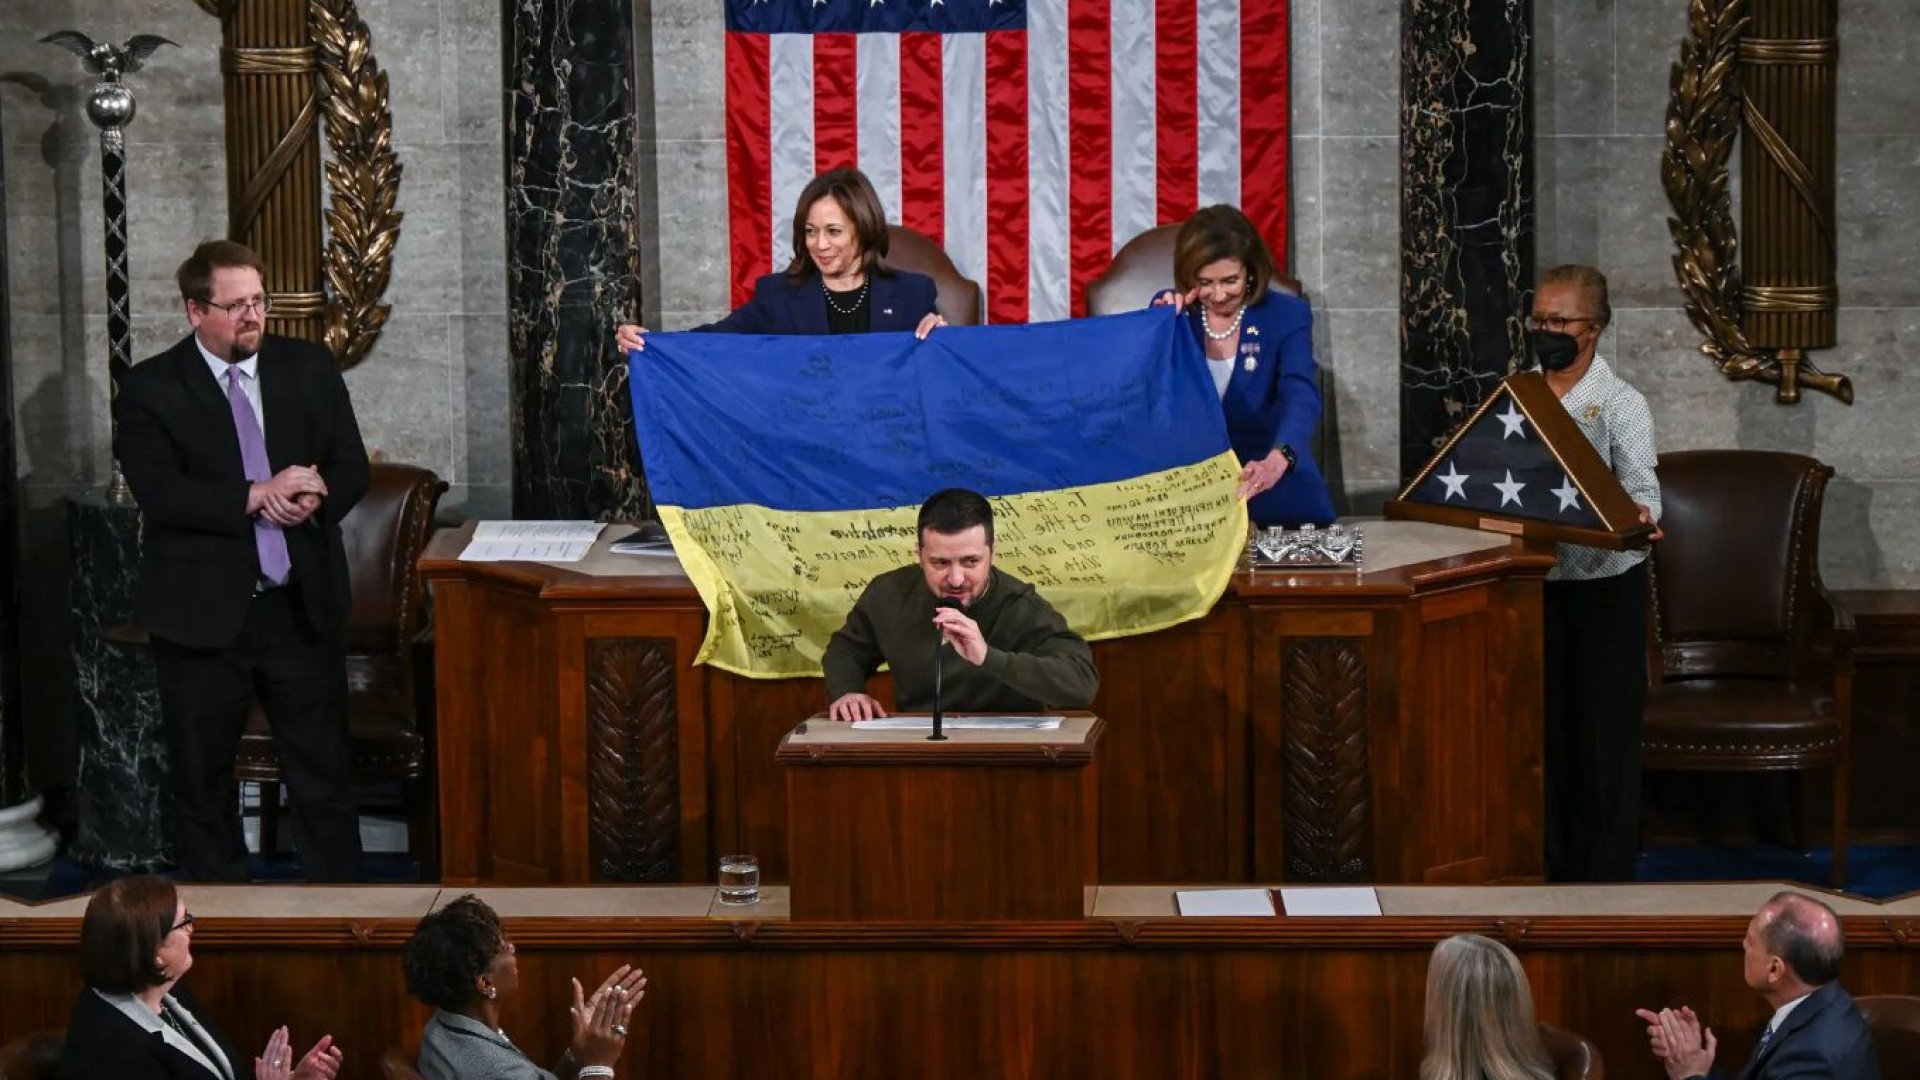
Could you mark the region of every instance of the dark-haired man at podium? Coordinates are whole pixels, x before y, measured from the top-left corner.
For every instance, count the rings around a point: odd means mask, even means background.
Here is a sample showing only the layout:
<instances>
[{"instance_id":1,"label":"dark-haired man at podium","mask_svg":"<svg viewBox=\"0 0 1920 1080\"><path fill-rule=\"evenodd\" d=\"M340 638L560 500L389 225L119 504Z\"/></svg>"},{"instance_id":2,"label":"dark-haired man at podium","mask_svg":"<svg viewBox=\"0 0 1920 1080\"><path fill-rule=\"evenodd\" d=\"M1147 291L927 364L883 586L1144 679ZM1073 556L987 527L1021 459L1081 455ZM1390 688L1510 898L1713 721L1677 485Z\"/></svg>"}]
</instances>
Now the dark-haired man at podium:
<instances>
[{"instance_id":1,"label":"dark-haired man at podium","mask_svg":"<svg viewBox=\"0 0 1920 1080\"><path fill-rule=\"evenodd\" d=\"M953 487L933 494L918 514L918 564L880 574L868 586L828 645L822 660L832 720L851 721L885 716L878 702L865 692L867 681L884 661L894 673L898 708L907 712L929 711L933 705L935 664L941 666L943 708L958 712L998 712L1087 707L1099 686L1089 646L1033 587L993 567L993 515L985 496Z\"/></svg>"}]
</instances>

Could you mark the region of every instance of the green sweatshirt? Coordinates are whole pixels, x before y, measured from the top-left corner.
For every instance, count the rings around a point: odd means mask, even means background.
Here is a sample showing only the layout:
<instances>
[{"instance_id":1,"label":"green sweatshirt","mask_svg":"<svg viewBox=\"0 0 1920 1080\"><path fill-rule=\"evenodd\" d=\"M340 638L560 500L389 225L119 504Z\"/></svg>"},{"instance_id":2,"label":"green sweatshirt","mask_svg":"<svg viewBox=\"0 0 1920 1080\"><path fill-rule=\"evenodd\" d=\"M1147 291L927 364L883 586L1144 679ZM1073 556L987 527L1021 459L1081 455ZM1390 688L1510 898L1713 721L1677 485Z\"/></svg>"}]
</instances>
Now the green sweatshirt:
<instances>
[{"instance_id":1,"label":"green sweatshirt","mask_svg":"<svg viewBox=\"0 0 1920 1080\"><path fill-rule=\"evenodd\" d=\"M1050 708L1083 708L1091 704L1099 683L1089 646L1032 586L994 568L986 592L964 612L978 623L989 646L985 662L977 668L949 646L938 649L943 668L943 708L958 712L1027 711ZM895 677L897 709L906 712L929 711L933 702L933 666L940 637L932 622L936 598L928 588L919 565L912 565L879 575L869 585L829 644L822 660L829 702L849 693L865 691L867 681L884 660Z\"/></svg>"}]
</instances>

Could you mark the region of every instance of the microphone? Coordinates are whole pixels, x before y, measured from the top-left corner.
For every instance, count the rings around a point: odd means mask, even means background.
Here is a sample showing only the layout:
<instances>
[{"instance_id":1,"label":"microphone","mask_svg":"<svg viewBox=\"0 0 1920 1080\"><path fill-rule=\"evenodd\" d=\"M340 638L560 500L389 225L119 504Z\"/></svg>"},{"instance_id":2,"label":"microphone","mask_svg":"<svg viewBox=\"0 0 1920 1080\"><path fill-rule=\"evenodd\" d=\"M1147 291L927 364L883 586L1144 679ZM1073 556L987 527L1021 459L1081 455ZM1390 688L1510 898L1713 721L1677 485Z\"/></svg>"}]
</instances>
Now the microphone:
<instances>
[{"instance_id":1,"label":"microphone","mask_svg":"<svg viewBox=\"0 0 1920 1080\"><path fill-rule=\"evenodd\" d=\"M942 676L947 648L947 643L943 633L936 645L933 674L933 699L931 724L932 728L928 741L947 741L947 737L943 732ZM958 600L945 596L936 598L935 607L961 611L964 605Z\"/></svg>"}]
</instances>

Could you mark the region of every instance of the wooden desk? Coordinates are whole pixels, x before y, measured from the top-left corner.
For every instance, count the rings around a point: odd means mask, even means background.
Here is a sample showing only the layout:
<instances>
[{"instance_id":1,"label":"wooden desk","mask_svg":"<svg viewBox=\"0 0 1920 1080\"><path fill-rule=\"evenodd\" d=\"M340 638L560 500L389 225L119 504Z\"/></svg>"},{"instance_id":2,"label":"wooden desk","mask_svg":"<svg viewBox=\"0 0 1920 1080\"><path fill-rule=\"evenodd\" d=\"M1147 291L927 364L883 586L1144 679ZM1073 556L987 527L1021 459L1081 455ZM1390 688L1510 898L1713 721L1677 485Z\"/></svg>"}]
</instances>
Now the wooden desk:
<instances>
[{"instance_id":1,"label":"wooden desk","mask_svg":"<svg viewBox=\"0 0 1920 1080\"><path fill-rule=\"evenodd\" d=\"M1438 939L1471 931L1501 939L1521 956L1542 1019L1595 1040L1612 1080L1657 1080L1635 1006L1691 1004L1716 1030L1727 1075L1734 1075L1770 1011L1741 981L1739 941L1750 914L1779 886L1744 883L1693 886L1381 887L1382 919L1175 918L1169 887L1101 887L1089 919L1043 923L873 924L788 922L778 888L756 909L716 915L710 887L486 888L479 893L502 914L517 951L521 990L503 1001L505 1030L539 1061L551 1064L566 1041L568 978L596 979L621 962L640 963L651 980L620 1075L650 1078L850 1078L1113 1077L1117 1080L1232 1077L1401 1079L1418 1074L1426 958ZM298 1050L330 1031L346 1049L344 1080L376 1080L382 1049L415 1046L428 1010L406 996L399 952L418 917L463 889L188 886L182 896L197 918L190 986L241 1052L256 1052L274 1025L289 1023ZM65 1024L79 985L75 951L82 900L36 910L0 902L0 1040ZM1911 993L1920 983L1920 899L1882 905L1840 900L1847 950L1843 981L1853 993Z\"/></svg>"},{"instance_id":2,"label":"wooden desk","mask_svg":"<svg viewBox=\"0 0 1920 1080\"><path fill-rule=\"evenodd\" d=\"M938 744L917 733L862 730L817 716L783 737L776 755L786 777L792 914L804 919L941 921L1071 919L1083 914L1086 891L1098 883L1098 789L1095 762L1103 724L1091 714L1074 713L1054 731L953 730Z\"/></svg>"},{"instance_id":3,"label":"wooden desk","mask_svg":"<svg viewBox=\"0 0 1920 1080\"><path fill-rule=\"evenodd\" d=\"M1102 690L1091 708L1106 721L1100 764L1102 880L1470 882L1537 879L1542 872L1540 584L1553 557L1503 537L1417 522L1364 522L1370 572L1241 573L1208 617L1155 634L1095 643ZM420 565L434 592L443 881L513 883L710 881L721 850L758 854L768 881L785 880L785 792L772 755L788 728L826 703L820 680L751 680L692 665L706 617L694 589L672 560L595 553L583 564L459 563L471 526L437 534Z\"/></svg>"}]
</instances>

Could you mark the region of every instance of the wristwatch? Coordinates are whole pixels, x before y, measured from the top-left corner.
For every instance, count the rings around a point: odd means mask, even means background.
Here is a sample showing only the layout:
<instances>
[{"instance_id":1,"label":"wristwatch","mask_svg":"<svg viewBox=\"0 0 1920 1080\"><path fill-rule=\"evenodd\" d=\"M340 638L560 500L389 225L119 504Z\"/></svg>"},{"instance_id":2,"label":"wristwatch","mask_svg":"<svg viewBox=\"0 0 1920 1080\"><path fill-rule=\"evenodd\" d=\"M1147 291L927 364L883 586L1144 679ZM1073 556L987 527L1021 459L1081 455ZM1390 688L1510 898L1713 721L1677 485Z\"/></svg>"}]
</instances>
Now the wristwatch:
<instances>
[{"instance_id":1,"label":"wristwatch","mask_svg":"<svg viewBox=\"0 0 1920 1080\"><path fill-rule=\"evenodd\" d=\"M1287 444L1283 443L1275 447L1286 461L1290 472L1297 464L1297 457L1294 451Z\"/></svg>"}]
</instances>

